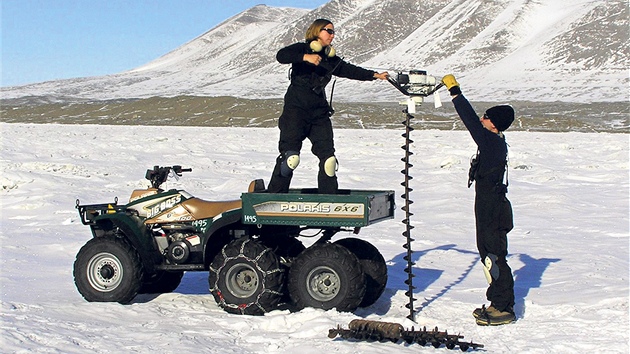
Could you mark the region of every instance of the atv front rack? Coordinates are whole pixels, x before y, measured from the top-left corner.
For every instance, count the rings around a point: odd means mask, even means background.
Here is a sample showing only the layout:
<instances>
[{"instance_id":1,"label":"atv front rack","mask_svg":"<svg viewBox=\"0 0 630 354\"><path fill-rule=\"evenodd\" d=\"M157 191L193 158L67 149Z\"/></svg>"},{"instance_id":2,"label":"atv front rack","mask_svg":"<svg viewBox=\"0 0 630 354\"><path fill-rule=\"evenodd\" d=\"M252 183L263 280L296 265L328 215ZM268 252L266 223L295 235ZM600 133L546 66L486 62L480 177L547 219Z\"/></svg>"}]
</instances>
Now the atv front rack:
<instances>
[{"instance_id":1,"label":"atv front rack","mask_svg":"<svg viewBox=\"0 0 630 354\"><path fill-rule=\"evenodd\" d=\"M403 326L397 323L392 323L359 319L350 321L348 329L344 329L339 326L329 330L328 337L332 339L339 335L343 339L350 339L368 341L390 341L396 343L400 341L404 341L408 344L416 343L424 346L429 344L438 349L442 345L449 349L454 349L458 346L461 351L466 351L471 348L474 350L485 347L484 345L471 342L460 342L465 336L457 335L452 335L445 331L439 331L437 327L432 330L427 330L425 326L422 330L415 331L413 327L409 330L405 330Z\"/></svg>"},{"instance_id":2,"label":"atv front rack","mask_svg":"<svg viewBox=\"0 0 630 354\"><path fill-rule=\"evenodd\" d=\"M118 198L115 198L113 203L94 204L86 205L80 205L79 199L76 200L76 209L78 209L79 214L81 221L83 225L94 225L96 217L105 214L110 213L114 213L125 210L124 206L118 206Z\"/></svg>"}]
</instances>

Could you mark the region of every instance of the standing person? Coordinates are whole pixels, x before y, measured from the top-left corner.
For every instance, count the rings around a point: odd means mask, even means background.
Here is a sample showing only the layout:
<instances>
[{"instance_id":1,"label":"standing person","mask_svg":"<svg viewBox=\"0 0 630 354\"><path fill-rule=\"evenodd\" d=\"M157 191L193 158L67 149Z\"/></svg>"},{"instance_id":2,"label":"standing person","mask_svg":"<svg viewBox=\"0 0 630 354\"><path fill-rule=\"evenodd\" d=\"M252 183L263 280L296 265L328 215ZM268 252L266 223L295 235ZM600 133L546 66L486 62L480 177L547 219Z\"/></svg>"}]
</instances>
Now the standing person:
<instances>
[{"instance_id":1,"label":"standing person","mask_svg":"<svg viewBox=\"0 0 630 354\"><path fill-rule=\"evenodd\" d=\"M489 307L483 306L474 310L473 314L478 325L500 325L513 322L516 318L513 310L514 302L514 283L512 271L507 262L507 234L513 227L513 215L510 201L506 198L507 188L507 178L503 179L507 168L507 146L503 132L510 126L514 119L514 111L511 106L503 105L490 107L480 119L470 103L462 94L459 84L452 74L443 77L442 81L452 95L452 101L459 116L470 133L478 148L477 156L471 163L471 169L469 173L469 185L475 181L475 197L476 241L486 277L489 284L486 294L487 300L491 302Z\"/></svg>"},{"instance_id":2,"label":"standing person","mask_svg":"<svg viewBox=\"0 0 630 354\"><path fill-rule=\"evenodd\" d=\"M337 56L331 44L335 35L335 30L331 21L324 19L317 19L307 29L304 42L295 43L279 50L276 56L279 63L292 64L290 76L291 82L284 97L283 111L279 119L280 138L278 146L280 154L277 158L275 167L268 188L269 193L287 193L293 173L300 161L299 155L305 137L311 141L313 154L319 158L318 193L335 194L339 188L336 175L337 163L334 146L332 124L330 118L333 112L326 98L325 89L333 75L363 81L369 81L377 79L386 80L388 76L387 72L379 73L349 64Z\"/></svg>"}]
</instances>

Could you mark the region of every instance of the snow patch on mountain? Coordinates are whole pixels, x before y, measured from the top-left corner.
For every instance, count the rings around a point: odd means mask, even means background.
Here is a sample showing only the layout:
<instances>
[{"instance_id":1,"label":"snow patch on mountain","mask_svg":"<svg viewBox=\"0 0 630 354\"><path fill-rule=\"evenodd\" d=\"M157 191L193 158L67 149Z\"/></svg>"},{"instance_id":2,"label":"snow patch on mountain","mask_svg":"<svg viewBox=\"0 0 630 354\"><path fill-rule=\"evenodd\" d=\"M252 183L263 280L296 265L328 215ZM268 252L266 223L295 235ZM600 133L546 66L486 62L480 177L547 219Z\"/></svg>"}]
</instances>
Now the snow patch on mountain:
<instances>
[{"instance_id":1,"label":"snow patch on mountain","mask_svg":"<svg viewBox=\"0 0 630 354\"><path fill-rule=\"evenodd\" d=\"M351 63L378 71L399 72L419 68L439 78L446 73L454 73L467 96L483 101L509 101L624 102L630 99L627 88L630 83L628 66L629 42L629 9L626 1L548 0L405 0L334 0L314 10L272 7L259 5L227 20L200 36L147 64L129 71L108 76L52 81L16 87L1 88L2 99L45 96L57 99L88 99L93 100L187 95L208 96L233 96L247 98L281 98L288 85L288 66L277 63L274 56L281 47L303 39L304 31L314 18L330 18L335 24L338 34L334 43L338 54ZM352 80L338 79L334 98L343 101L390 101L400 99L400 93L386 82L363 83L358 85Z\"/></svg>"}]
</instances>

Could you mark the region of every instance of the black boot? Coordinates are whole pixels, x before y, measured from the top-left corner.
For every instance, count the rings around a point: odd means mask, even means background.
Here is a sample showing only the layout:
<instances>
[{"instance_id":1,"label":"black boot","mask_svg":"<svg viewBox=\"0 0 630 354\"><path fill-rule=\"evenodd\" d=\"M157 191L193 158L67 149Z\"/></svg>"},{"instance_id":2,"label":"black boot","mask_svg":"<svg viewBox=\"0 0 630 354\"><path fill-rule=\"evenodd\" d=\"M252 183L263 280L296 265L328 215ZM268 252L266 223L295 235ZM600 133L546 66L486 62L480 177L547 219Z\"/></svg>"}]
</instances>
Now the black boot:
<instances>
[{"instance_id":1,"label":"black boot","mask_svg":"<svg viewBox=\"0 0 630 354\"><path fill-rule=\"evenodd\" d=\"M320 171L318 175L318 194L338 194L338 182L336 176L330 177L326 175L323 171Z\"/></svg>"},{"instance_id":2,"label":"black boot","mask_svg":"<svg viewBox=\"0 0 630 354\"><path fill-rule=\"evenodd\" d=\"M276 164L269 183L267 190L268 193L288 193L292 176L292 172L287 176L282 175L281 170L281 165L283 160L279 157Z\"/></svg>"}]
</instances>

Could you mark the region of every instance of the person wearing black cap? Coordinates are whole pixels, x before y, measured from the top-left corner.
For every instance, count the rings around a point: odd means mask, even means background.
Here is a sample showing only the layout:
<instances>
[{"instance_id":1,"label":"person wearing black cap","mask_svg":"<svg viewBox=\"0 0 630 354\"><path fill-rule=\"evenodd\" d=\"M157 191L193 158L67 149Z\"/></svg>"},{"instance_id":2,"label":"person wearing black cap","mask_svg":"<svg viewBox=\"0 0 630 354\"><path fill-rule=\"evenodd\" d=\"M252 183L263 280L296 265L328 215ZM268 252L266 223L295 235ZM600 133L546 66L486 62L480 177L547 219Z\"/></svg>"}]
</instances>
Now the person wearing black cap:
<instances>
[{"instance_id":1,"label":"person wearing black cap","mask_svg":"<svg viewBox=\"0 0 630 354\"><path fill-rule=\"evenodd\" d=\"M509 105L500 105L489 108L480 119L469 102L462 93L459 84L452 74L443 77L442 81L449 91L456 111L478 147L477 155L472 159L469 174L469 186L475 181L475 198L476 240L485 276L489 284L486 295L491 306L474 309L473 314L478 325L500 325L510 323L516 320L513 308L514 304L514 283L512 271L507 262L507 233L513 229L513 215L510 201L506 198L507 188L507 146L503 132L510 127L514 119L514 109Z\"/></svg>"},{"instance_id":2,"label":"person wearing black cap","mask_svg":"<svg viewBox=\"0 0 630 354\"><path fill-rule=\"evenodd\" d=\"M337 56L331 44L335 36L335 30L332 22L326 19L316 19L307 29L304 42L297 42L281 49L277 52L276 59L283 64L291 64L290 78L291 82L284 97L284 107L278 122L280 133L278 148L280 153L276 160L276 164L267 191L271 193L287 193L293 173L300 161L300 151L304 140L308 138L312 144L311 152L319 158L318 193L325 194L337 194L338 184L336 175L337 163L333 139L333 131L330 116L334 113L326 98L325 87L330 82L333 75L361 81L387 80L388 72L380 73L353 65Z\"/></svg>"}]
</instances>

